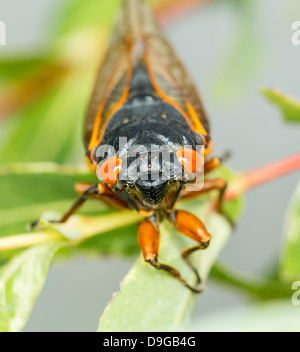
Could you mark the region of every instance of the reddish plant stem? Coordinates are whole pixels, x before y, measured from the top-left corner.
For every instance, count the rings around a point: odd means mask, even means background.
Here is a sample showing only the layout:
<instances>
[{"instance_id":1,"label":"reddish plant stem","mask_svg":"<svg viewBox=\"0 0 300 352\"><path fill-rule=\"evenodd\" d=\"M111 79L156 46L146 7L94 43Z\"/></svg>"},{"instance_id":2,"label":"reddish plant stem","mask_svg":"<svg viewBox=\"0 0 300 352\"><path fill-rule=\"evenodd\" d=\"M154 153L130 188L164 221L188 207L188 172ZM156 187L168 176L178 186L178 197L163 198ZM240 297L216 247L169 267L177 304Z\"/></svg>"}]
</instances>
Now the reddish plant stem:
<instances>
[{"instance_id":1,"label":"reddish plant stem","mask_svg":"<svg viewBox=\"0 0 300 352\"><path fill-rule=\"evenodd\" d=\"M276 179L282 176L289 174L294 171L300 170L300 153L297 154L267 165L257 169L245 172L235 181L229 186L225 194L225 199L230 200L238 196L242 193L258 186Z\"/></svg>"},{"instance_id":2,"label":"reddish plant stem","mask_svg":"<svg viewBox=\"0 0 300 352\"><path fill-rule=\"evenodd\" d=\"M166 25L175 20L179 18L188 13L193 11L200 6L213 1L214 0L168 0L162 2L154 3L153 7L159 22L163 25Z\"/></svg>"}]
</instances>

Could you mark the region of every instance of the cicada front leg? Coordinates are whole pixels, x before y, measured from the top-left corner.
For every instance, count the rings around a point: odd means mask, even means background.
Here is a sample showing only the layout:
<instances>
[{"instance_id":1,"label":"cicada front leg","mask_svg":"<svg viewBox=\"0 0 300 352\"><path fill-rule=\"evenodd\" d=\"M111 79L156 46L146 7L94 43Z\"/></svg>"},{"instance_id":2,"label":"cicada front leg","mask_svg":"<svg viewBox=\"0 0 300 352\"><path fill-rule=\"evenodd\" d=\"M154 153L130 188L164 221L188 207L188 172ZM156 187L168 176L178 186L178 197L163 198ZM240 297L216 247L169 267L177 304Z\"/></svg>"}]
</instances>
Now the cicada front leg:
<instances>
[{"instance_id":1,"label":"cicada front leg","mask_svg":"<svg viewBox=\"0 0 300 352\"><path fill-rule=\"evenodd\" d=\"M199 286L201 283L201 279L197 270L188 257L193 253L198 250L202 250L207 248L210 244L211 236L205 227L201 220L191 213L183 210L174 210L176 211L167 214L168 219L173 223L178 232L192 239L198 243L198 244L190 246L186 248L182 251L182 256L185 261L195 274L197 279L197 285Z\"/></svg>"},{"instance_id":2,"label":"cicada front leg","mask_svg":"<svg viewBox=\"0 0 300 352\"><path fill-rule=\"evenodd\" d=\"M158 262L159 240L159 231L157 219L154 216L145 220L140 224L138 232L138 243L142 251L145 261L147 262L155 268L159 270L163 270L167 272L177 279L185 286L193 292L196 293L201 293L202 289L198 287L194 287L190 285L186 282L181 275L178 270L169 265ZM190 261L186 258L186 262L195 270L189 262ZM197 281L197 285L200 284L200 279L198 275Z\"/></svg>"},{"instance_id":3,"label":"cicada front leg","mask_svg":"<svg viewBox=\"0 0 300 352\"><path fill-rule=\"evenodd\" d=\"M216 207L217 212L224 216L231 225L233 228L235 225L232 219L225 213L223 209L224 195L227 188L227 183L224 179L220 178L215 178L217 179L209 179L205 180L200 190L190 191L184 192L181 196L181 200L183 200L192 199L209 192L215 190L219 192L215 207Z\"/></svg>"},{"instance_id":4,"label":"cicada front leg","mask_svg":"<svg viewBox=\"0 0 300 352\"><path fill-rule=\"evenodd\" d=\"M54 220L49 222L54 223L65 223L72 215L76 213L87 200L91 198L95 198L106 203L113 207L118 209L123 208L128 208L127 204L120 199L110 188L103 184L97 184L77 183L75 187L80 196L75 202L69 210L62 216L60 220ZM32 230L39 225L40 220L32 222L28 229Z\"/></svg>"}]
</instances>

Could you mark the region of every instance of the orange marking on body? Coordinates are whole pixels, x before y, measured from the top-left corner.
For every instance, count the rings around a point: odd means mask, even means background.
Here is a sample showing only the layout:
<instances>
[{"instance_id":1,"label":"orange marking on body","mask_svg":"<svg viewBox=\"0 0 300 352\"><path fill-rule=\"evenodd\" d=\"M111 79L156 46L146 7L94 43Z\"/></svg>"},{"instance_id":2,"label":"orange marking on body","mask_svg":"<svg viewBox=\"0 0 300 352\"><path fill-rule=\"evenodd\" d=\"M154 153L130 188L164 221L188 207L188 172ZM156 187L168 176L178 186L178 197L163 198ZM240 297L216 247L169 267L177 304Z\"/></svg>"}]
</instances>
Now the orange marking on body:
<instances>
[{"instance_id":1,"label":"orange marking on body","mask_svg":"<svg viewBox=\"0 0 300 352\"><path fill-rule=\"evenodd\" d=\"M118 175L122 165L122 160L118 158L111 158L104 161L100 168L100 176L103 181L108 184L112 184L116 183Z\"/></svg>"},{"instance_id":2,"label":"orange marking on body","mask_svg":"<svg viewBox=\"0 0 300 352\"><path fill-rule=\"evenodd\" d=\"M199 120L199 119L194 109L190 103L187 99L184 99L190 114L195 126L193 126L192 126L189 118L185 112L171 99L165 94L162 92L155 80L153 71L152 70L150 66L149 61L146 54L144 54L144 58L147 69L151 83L157 94L165 101L170 104L178 110L183 116L189 124L194 131L194 127L197 129L195 131L205 136L207 133L206 131Z\"/></svg>"},{"instance_id":3,"label":"orange marking on body","mask_svg":"<svg viewBox=\"0 0 300 352\"><path fill-rule=\"evenodd\" d=\"M117 104L116 104L111 113L107 119L102 129L101 134L100 131L101 119L104 107L108 97L108 93L112 90L107 88L103 98L102 99L98 110L92 135L90 144L89 145L89 150L92 150L95 146L99 145L103 135L105 128L111 117L115 112L115 111L121 107L127 98L129 93L130 87L129 87L132 74L131 56L132 48L132 41L129 37L127 40L127 44L129 47L127 58L128 66L127 75L126 79L127 83L123 94L121 98ZM113 69L112 75L115 73ZM117 59L116 66L118 62Z\"/></svg>"},{"instance_id":4,"label":"orange marking on body","mask_svg":"<svg viewBox=\"0 0 300 352\"><path fill-rule=\"evenodd\" d=\"M212 146L213 148L212 143L213 142L209 141L207 143L207 147L204 152L205 159L212 151Z\"/></svg>"},{"instance_id":5,"label":"orange marking on body","mask_svg":"<svg viewBox=\"0 0 300 352\"><path fill-rule=\"evenodd\" d=\"M105 123L103 126L101 133L99 136L99 142L98 142L99 144L101 140L106 127L111 118L114 114L124 103L127 99L129 94L130 88L130 87L131 86L127 85L121 98L117 104L115 105Z\"/></svg>"},{"instance_id":6,"label":"orange marking on body","mask_svg":"<svg viewBox=\"0 0 300 352\"><path fill-rule=\"evenodd\" d=\"M200 169L201 165L201 156L195 150L188 148L182 148L176 152L176 155L178 159L182 164L188 173L191 174L196 172Z\"/></svg>"},{"instance_id":7,"label":"orange marking on body","mask_svg":"<svg viewBox=\"0 0 300 352\"><path fill-rule=\"evenodd\" d=\"M125 88L122 96L118 103L115 105L105 123L103 126L102 131L99 137L99 144L101 140L106 127L111 118L118 109L124 104L128 97L130 90L130 84L133 72L132 58L133 48L134 48L132 38L127 38L127 43L129 47L127 54L127 61L128 67L126 79L126 86Z\"/></svg>"},{"instance_id":8,"label":"orange marking on body","mask_svg":"<svg viewBox=\"0 0 300 352\"><path fill-rule=\"evenodd\" d=\"M149 61L146 55L147 54L144 54L144 58L148 74L149 74L150 81L154 89L159 96L165 101L177 109L186 119L188 122L188 118L184 111L171 99L166 95L162 92L155 80L153 71L152 70L150 66Z\"/></svg>"},{"instance_id":9,"label":"orange marking on body","mask_svg":"<svg viewBox=\"0 0 300 352\"><path fill-rule=\"evenodd\" d=\"M95 173L97 168L97 165L91 162L90 158L88 157L87 156L86 161L87 163L89 168Z\"/></svg>"},{"instance_id":10,"label":"orange marking on body","mask_svg":"<svg viewBox=\"0 0 300 352\"><path fill-rule=\"evenodd\" d=\"M199 118L190 102L187 102L187 107L190 114L194 122L196 129L196 131L200 133L205 136L207 133L200 121Z\"/></svg>"}]
</instances>

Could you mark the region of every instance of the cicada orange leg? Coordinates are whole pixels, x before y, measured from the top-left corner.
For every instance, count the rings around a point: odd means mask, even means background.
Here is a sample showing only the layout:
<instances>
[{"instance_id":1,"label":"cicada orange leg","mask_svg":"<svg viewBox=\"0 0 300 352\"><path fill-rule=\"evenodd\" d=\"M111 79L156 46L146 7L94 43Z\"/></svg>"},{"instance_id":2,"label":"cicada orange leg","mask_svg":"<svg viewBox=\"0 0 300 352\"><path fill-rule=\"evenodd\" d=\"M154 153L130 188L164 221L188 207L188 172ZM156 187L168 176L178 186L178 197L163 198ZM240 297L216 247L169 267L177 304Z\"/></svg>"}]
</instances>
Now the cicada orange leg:
<instances>
[{"instance_id":1,"label":"cicada orange leg","mask_svg":"<svg viewBox=\"0 0 300 352\"><path fill-rule=\"evenodd\" d=\"M174 225L178 232L192 239L198 243L197 245L193 245L186 248L182 251L182 256L184 260L196 275L197 283L198 287L201 283L201 279L197 270L189 259L188 257L193 253L198 250L206 249L209 245L211 238L211 236L205 227L201 220L191 213L183 210L177 210L172 212L166 213L167 217ZM197 291L198 292L202 292L202 289L198 288Z\"/></svg>"},{"instance_id":2,"label":"cicada orange leg","mask_svg":"<svg viewBox=\"0 0 300 352\"><path fill-rule=\"evenodd\" d=\"M138 243L142 251L145 261L147 262L155 268L159 270L163 270L169 273L178 280L185 286L195 293L201 293L202 289L199 287L201 281L197 271L187 257L193 252L198 249L204 249L209 245L210 236L201 221L191 214L183 211L177 211L175 214L177 225L176 226L177 230L199 242L197 246L190 247L183 251L182 255L187 264L188 264L195 273L197 278L197 286L193 287L186 282L181 275L178 270L169 265L158 262L159 240L159 230L157 221L153 217L145 220L140 224L138 232ZM182 223L187 219L183 219L187 216L188 220L193 228L185 227ZM192 217L193 222L190 221Z\"/></svg>"}]
</instances>

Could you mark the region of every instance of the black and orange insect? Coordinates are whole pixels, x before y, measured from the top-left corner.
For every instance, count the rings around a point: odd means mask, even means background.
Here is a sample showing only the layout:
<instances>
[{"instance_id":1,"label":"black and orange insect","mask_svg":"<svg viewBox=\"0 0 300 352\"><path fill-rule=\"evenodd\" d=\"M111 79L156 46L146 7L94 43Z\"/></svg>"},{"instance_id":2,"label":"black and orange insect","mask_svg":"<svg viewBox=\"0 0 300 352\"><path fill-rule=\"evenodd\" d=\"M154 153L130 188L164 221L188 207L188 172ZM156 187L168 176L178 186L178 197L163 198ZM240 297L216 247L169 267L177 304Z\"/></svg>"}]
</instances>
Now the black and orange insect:
<instances>
[{"instance_id":1,"label":"black and orange insect","mask_svg":"<svg viewBox=\"0 0 300 352\"><path fill-rule=\"evenodd\" d=\"M134 208L145 218L138 229L138 242L146 261L156 268L167 271L194 292L201 292L200 279L197 271L187 257L194 251L208 247L211 237L201 220L189 212L175 209L177 200L194 197L214 189L220 190L219 204L226 186L223 179L205 180L201 190L182 192L186 185L195 182L198 172L202 171L205 175L220 164L220 160L216 158L207 159L211 149L211 143L209 123L198 95L187 73L159 28L148 5L141 0L125 0L114 30L107 52L99 72L86 117L84 140L89 167L98 175L99 183L92 185L81 185L82 195L60 221L64 222L91 196L107 201L116 208ZM177 270L168 265L160 263L158 259L159 245L159 220L163 216L172 222L179 232L195 240L197 244L182 251L182 256L197 276L197 284L194 288L186 282ZM202 156L197 146L202 146Z\"/></svg>"}]
</instances>

